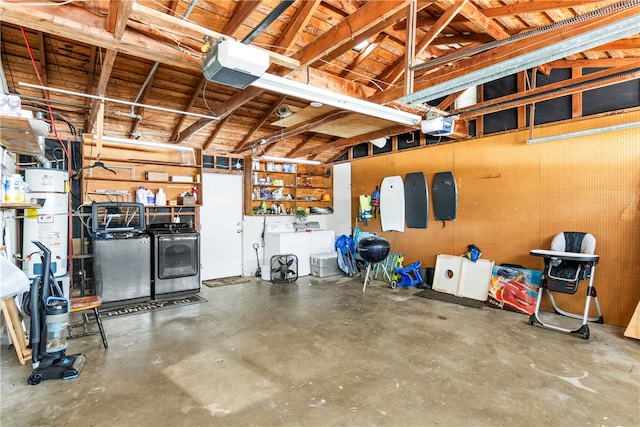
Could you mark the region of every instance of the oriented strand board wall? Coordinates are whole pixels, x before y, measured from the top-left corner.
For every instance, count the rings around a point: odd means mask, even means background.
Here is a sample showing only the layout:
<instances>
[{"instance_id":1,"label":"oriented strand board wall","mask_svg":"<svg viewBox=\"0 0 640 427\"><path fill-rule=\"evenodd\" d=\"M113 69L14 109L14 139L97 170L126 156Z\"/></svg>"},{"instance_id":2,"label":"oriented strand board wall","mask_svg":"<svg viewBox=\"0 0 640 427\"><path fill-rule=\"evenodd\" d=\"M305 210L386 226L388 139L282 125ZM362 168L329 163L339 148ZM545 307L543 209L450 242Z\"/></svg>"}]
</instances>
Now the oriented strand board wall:
<instances>
[{"instance_id":1,"label":"oriented strand board wall","mask_svg":"<svg viewBox=\"0 0 640 427\"><path fill-rule=\"evenodd\" d=\"M366 225L358 223L362 231L374 231L390 240L392 251L406 254L405 265L419 259L426 266L434 266L437 254L460 255L471 242L481 248L484 259L493 259L498 263L514 263L542 270L542 259L529 256L530 249L548 249L553 236L560 231L583 231L593 233L597 240L597 253L602 257L595 274L595 283L606 323L626 327L640 298L640 150L640 127L530 145L525 144L530 131L520 131L460 142L355 160L352 165L352 194L353 218L357 216L359 194L370 194L385 176L424 171L430 183L435 172L452 170L456 175L459 194L458 216L456 222L447 222L444 227L434 220L431 211L428 229L405 229L405 233L381 231L379 217ZM535 128L534 138L605 127L623 123L640 122L640 111ZM560 295L558 300L562 307L581 314L584 303L584 292L574 295Z\"/></svg>"}]
</instances>

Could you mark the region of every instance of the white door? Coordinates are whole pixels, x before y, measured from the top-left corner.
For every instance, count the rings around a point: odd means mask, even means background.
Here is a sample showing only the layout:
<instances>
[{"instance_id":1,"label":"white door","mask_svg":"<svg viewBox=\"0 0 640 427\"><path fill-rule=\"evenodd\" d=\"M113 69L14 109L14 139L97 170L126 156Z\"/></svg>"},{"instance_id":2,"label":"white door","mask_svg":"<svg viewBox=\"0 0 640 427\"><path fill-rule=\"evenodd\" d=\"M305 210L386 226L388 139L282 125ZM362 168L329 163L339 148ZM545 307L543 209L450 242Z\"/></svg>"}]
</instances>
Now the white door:
<instances>
[{"instance_id":1,"label":"white door","mask_svg":"<svg viewBox=\"0 0 640 427\"><path fill-rule=\"evenodd\" d=\"M201 239L201 246L202 280L216 279L225 277L238 276L242 275L242 222L243 184L242 175L203 173L203 204L200 209Z\"/></svg>"}]
</instances>

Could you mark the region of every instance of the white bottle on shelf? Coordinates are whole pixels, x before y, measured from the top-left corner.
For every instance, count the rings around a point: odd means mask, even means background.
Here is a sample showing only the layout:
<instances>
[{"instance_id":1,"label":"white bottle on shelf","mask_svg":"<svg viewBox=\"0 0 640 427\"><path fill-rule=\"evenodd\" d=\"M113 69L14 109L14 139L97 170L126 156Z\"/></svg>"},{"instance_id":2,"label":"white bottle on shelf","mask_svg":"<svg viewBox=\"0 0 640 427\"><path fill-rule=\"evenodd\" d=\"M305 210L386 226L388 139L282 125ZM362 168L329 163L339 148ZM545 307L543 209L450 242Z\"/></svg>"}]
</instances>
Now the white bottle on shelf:
<instances>
[{"instance_id":1,"label":"white bottle on shelf","mask_svg":"<svg viewBox=\"0 0 640 427\"><path fill-rule=\"evenodd\" d=\"M141 203L146 205L147 203L147 195L146 190L142 187L144 186L139 186L136 192L136 203Z\"/></svg>"},{"instance_id":2,"label":"white bottle on shelf","mask_svg":"<svg viewBox=\"0 0 640 427\"><path fill-rule=\"evenodd\" d=\"M165 206L167 202L166 198L166 194L162 188L159 188L156 194L155 198L155 202L156 206Z\"/></svg>"},{"instance_id":3,"label":"white bottle on shelf","mask_svg":"<svg viewBox=\"0 0 640 427\"><path fill-rule=\"evenodd\" d=\"M147 189L146 191L147 201L146 205L154 205L155 203L155 195L151 189Z\"/></svg>"}]
</instances>

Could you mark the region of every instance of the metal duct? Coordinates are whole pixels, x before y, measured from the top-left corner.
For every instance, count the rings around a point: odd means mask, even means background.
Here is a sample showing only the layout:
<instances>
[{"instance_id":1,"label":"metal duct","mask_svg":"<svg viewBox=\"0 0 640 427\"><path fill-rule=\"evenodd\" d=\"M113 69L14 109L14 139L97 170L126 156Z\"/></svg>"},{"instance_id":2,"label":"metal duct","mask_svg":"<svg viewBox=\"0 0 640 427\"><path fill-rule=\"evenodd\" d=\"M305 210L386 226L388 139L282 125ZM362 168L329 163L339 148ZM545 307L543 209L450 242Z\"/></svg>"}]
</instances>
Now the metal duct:
<instances>
[{"instance_id":1,"label":"metal duct","mask_svg":"<svg viewBox=\"0 0 640 427\"><path fill-rule=\"evenodd\" d=\"M505 39L497 40L482 45L467 49L462 49L454 53L422 63L412 67L411 70L416 71L454 61L459 59L468 57L511 43L572 26L586 21L591 19L595 19L609 14L621 11L640 4L640 0L628 0L580 15L561 21L550 24L539 28L514 35Z\"/></svg>"},{"instance_id":2,"label":"metal duct","mask_svg":"<svg viewBox=\"0 0 640 427\"><path fill-rule=\"evenodd\" d=\"M557 59L636 34L640 32L640 19L635 15L575 37L566 39L500 63L481 69L402 97L399 101L404 104L410 106L427 102L466 89L471 86L478 85L504 77ZM640 0L636 2L640 5Z\"/></svg>"}]
</instances>

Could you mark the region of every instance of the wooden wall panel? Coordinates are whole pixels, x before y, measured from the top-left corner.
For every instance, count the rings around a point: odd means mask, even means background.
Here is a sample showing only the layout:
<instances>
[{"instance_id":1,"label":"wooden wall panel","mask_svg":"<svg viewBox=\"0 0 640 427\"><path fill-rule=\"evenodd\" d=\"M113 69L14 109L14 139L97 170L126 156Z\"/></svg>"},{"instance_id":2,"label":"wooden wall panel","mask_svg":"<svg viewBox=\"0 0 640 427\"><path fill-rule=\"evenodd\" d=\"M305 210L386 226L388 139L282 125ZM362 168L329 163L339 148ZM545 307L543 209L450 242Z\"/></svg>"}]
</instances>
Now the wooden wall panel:
<instances>
[{"instance_id":1,"label":"wooden wall panel","mask_svg":"<svg viewBox=\"0 0 640 427\"><path fill-rule=\"evenodd\" d=\"M457 143L426 147L352 161L353 205L357 216L357 194L370 194L385 176L424 171L431 184L434 173L451 169L456 175L459 194L458 220L442 224L435 221L431 212L427 229L405 229L405 233L381 231L379 219L360 226L363 231L374 231L390 240L393 252L406 253L406 263L419 260L426 266L435 266L436 254L460 255L471 242L481 248L484 259L493 259L498 263L518 263L530 268L542 269L542 260L528 255L531 249L548 248L554 234L563 231L585 231L594 234L601 260L596 269L595 280L606 323L626 327L640 298L640 288L637 284L640 273L640 143L640 128L619 131L529 145L525 143L529 136L529 130L495 135ZM640 110L624 114L603 116L559 124L536 127L533 134L535 138L640 121ZM559 302L567 309L580 312L585 300L581 292L572 296L560 295Z\"/></svg>"}]
</instances>

